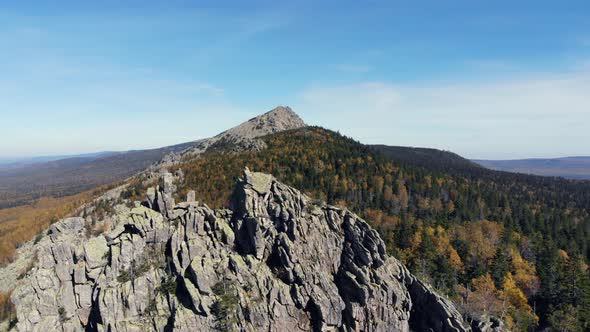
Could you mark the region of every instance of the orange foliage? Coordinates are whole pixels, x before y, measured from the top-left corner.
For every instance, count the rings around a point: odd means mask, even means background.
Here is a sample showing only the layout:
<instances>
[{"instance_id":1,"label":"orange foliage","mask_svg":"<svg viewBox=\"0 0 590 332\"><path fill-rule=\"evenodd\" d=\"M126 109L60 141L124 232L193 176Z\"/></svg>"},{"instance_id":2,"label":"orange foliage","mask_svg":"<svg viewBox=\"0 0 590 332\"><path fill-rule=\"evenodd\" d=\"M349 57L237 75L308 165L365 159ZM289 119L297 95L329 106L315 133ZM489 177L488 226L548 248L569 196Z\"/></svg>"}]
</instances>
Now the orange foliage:
<instances>
[{"instance_id":1,"label":"orange foliage","mask_svg":"<svg viewBox=\"0 0 590 332\"><path fill-rule=\"evenodd\" d=\"M518 287L523 290L527 297L531 297L537 293L540 287L540 283L539 279L536 274L536 269L534 264L522 258L519 252L513 248L509 248L509 252L511 259L512 268L514 272L514 280Z\"/></svg>"},{"instance_id":2,"label":"orange foliage","mask_svg":"<svg viewBox=\"0 0 590 332\"><path fill-rule=\"evenodd\" d=\"M471 282L471 287L467 288L461 285L458 286L458 292L461 297L461 306L463 310L473 317L480 317L486 315L492 315L499 316L502 311L503 305L500 299L500 294L496 288L490 274L485 274L485 275L475 278Z\"/></svg>"},{"instance_id":3,"label":"orange foliage","mask_svg":"<svg viewBox=\"0 0 590 332\"><path fill-rule=\"evenodd\" d=\"M487 267L495 254L497 246L500 240L501 234L503 230L503 226L498 223L485 220L482 221L470 223L466 225L454 227L454 232L453 236L470 244L466 259L472 262L484 262Z\"/></svg>"},{"instance_id":4,"label":"orange foliage","mask_svg":"<svg viewBox=\"0 0 590 332\"><path fill-rule=\"evenodd\" d=\"M512 276L512 274L508 273L504 280L503 287L502 298L505 299L508 305L508 315L505 316L505 320L508 326L513 330L527 330L532 326L537 326L539 318L533 311L528 302L527 298L524 293L516 284Z\"/></svg>"},{"instance_id":5,"label":"orange foliage","mask_svg":"<svg viewBox=\"0 0 590 332\"><path fill-rule=\"evenodd\" d=\"M60 219L68 216L75 212L81 205L89 201L106 187L100 188L69 196L58 198L43 197L37 200L31 205L4 209L0 209L0 264L5 264L11 261L16 249L22 244L28 241L55 222Z\"/></svg>"}]
</instances>

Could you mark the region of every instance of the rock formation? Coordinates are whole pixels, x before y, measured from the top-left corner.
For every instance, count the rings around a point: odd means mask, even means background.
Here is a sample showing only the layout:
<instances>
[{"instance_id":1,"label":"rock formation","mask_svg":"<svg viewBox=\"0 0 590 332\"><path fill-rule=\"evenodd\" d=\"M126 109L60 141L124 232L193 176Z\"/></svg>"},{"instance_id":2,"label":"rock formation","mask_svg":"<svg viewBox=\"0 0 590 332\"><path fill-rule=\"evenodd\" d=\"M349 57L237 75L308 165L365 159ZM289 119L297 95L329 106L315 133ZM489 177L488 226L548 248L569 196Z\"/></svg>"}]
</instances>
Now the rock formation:
<instances>
[{"instance_id":1,"label":"rock formation","mask_svg":"<svg viewBox=\"0 0 590 332\"><path fill-rule=\"evenodd\" d=\"M207 331L215 330L264 331L470 331L454 306L417 279L396 259L387 255L384 244L375 230L352 212L312 200L300 192L281 183L271 176L246 170L242 179L237 183L232 201L232 209L213 210L196 200L192 191L185 202L175 203L171 194L175 191L172 175L164 175L158 187L148 190L146 201L131 208L117 207L118 214L107 233L89 239L85 237L83 219L67 218L53 225L36 247L38 263L14 292L12 299L17 309L18 331Z\"/></svg>"},{"instance_id":2,"label":"rock formation","mask_svg":"<svg viewBox=\"0 0 590 332\"><path fill-rule=\"evenodd\" d=\"M277 106L272 110L251 119L237 126L227 130L213 137L200 140L195 142L187 149L179 153L174 152L167 155L158 163L152 166L150 170L158 170L168 166L176 164L182 159L188 159L195 158L206 151L218 147L231 147L231 151L253 150L255 151L265 149L265 143L259 137L279 132L301 128L306 126L305 122L288 106Z\"/></svg>"}]
</instances>

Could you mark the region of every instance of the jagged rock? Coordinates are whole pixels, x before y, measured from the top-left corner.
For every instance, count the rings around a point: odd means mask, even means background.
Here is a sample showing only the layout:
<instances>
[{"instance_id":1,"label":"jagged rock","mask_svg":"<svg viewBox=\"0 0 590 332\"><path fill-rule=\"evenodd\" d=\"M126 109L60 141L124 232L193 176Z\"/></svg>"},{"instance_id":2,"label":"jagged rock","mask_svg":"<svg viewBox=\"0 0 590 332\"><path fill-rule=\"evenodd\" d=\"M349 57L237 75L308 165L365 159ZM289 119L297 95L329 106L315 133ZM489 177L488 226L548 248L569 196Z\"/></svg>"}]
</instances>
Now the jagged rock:
<instances>
[{"instance_id":1,"label":"jagged rock","mask_svg":"<svg viewBox=\"0 0 590 332\"><path fill-rule=\"evenodd\" d=\"M109 232L84 242L80 236L79 221L71 221L51 229L52 240L41 243L38 268L31 272L12 295L17 311L19 331L148 331L213 331L223 319L217 309L221 303L229 307L234 328L241 331L431 331L471 331L453 306L417 279L397 260L386 255L385 246L378 234L363 220L349 211L313 201L298 191L279 182L271 176L246 170L243 179L237 184L231 210L212 210L189 195L189 201L176 204L170 199L175 189L172 177L165 174L157 188L148 191L144 206L121 210ZM482 322L480 331L497 331Z\"/></svg>"},{"instance_id":2,"label":"jagged rock","mask_svg":"<svg viewBox=\"0 0 590 332\"><path fill-rule=\"evenodd\" d=\"M495 317L487 316L483 316L478 320L474 320L471 325L474 332L497 332L506 331L506 329L503 322Z\"/></svg>"},{"instance_id":3,"label":"jagged rock","mask_svg":"<svg viewBox=\"0 0 590 332\"><path fill-rule=\"evenodd\" d=\"M196 198L196 194L195 191L192 190L187 193L187 202L190 203L195 202Z\"/></svg>"},{"instance_id":4,"label":"jagged rock","mask_svg":"<svg viewBox=\"0 0 590 332\"><path fill-rule=\"evenodd\" d=\"M156 196L156 191L154 187L151 187L147 189L146 199L147 197L147 206L150 208L154 208Z\"/></svg>"},{"instance_id":5,"label":"jagged rock","mask_svg":"<svg viewBox=\"0 0 590 332\"><path fill-rule=\"evenodd\" d=\"M106 263L106 259L105 254L107 254L109 250L106 239L102 236L98 236L89 240L84 247L86 265L90 270L95 269L102 266Z\"/></svg>"},{"instance_id":6,"label":"jagged rock","mask_svg":"<svg viewBox=\"0 0 590 332\"><path fill-rule=\"evenodd\" d=\"M84 219L79 217L73 217L71 218L66 218L60 222L56 223L49 227L48 234L52 240L56 239L60 236L64 234L74 234L79 232L84 229Z\"/></svg>"},{"instance_id":7,"label":"jagged rock","mask_svg":"<svg viewBox=\"0 0 590 332\"><path fill-rule=\"evenodd\" d=\"M85 262L81 262L74 267L74 280L75 284L85 284L87 280L86 277L86 266Z\"/></svg>"},{"instance_id":8,"label":"jagged rock","mask_svg":"<svg viewBox=\"0 0 590 332\"><path fill-rule=\"evenodd\" d=\"M248 184L256 191L260 194L265 194L270 190L273 178L272 176L267 174L261 173L252 173L246 167L245 174L245 182Z\"/></svg>"},{"instance_id":9,"label":"jagged rock","mask_svg":"<svg viewBox=\"0 0 590 332\"><path fill-rule=\"evenodd\" d=\"M205 259L202 261L198 259L193 259L189 266L188 270L189 274L189 278L192 282L202 294L209 295L213 293L212 288L217 278L216 274L212 267L211 262Z\"/></svg>"},{"instance_id":10,"label":"jagged rock","mask_svg":"<svg viewBox=\"0 0 590 332\"><path fill-rule=\"evenodd\" d=\"M147 199L144 205L149 208L161 213L164 216L168 218L173 218L173 212L175 204L173 194L176 189L174 182L174 177L171 173L165 172L161 174L159 184L156 188L150 187L147 192Z\"/></svg>"},{"instance_id":11,"label":"jagged rock","mask_svg":"<svg viewBox=\"0 0 590 332\"><path fill-rule=\"evenodd\" d=\"M161 175L159 187L160 187L162 192L166 194L170 194L174 193L176 188L174 184L174 178L172 174L167 172Z\"/></svg>"},{"instance_id":12,"label":"jagged rock","mask_svg":"<svg viewBox=\"0 0 590 332\"><path fill-rule=\"evenodd\" d=\"M408 287L414 303L414 309L416 313L412 318L415 327L420 330L425 330L429 328L435 331L464 331L467 329L460 313L454 308L453 304L448 301L437 294L430 288L418 279L413 278L414 280Z\"/></svg>"}]
</instances>

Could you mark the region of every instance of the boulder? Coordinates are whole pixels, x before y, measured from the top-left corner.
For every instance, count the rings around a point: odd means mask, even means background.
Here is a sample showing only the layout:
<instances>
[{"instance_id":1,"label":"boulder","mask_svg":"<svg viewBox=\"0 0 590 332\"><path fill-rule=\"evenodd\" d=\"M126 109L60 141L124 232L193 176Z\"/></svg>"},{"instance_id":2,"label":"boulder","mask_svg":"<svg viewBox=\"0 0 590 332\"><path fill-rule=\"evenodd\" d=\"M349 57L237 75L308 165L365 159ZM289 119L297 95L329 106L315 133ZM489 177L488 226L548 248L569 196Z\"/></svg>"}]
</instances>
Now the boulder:
<instances>
[{"instance_id":1,"label":"boulder","mask_svg":"<svg viewBox=\"0 0 590 332\"><path fill-rule=\"evenodd\" d=\"M84 246L85 258L86 265L88 269L92 270L100 267L106 264L106 255L109 250L106 239L102 236L98 236L89 240Z\"/></svg>"}]
</instances>

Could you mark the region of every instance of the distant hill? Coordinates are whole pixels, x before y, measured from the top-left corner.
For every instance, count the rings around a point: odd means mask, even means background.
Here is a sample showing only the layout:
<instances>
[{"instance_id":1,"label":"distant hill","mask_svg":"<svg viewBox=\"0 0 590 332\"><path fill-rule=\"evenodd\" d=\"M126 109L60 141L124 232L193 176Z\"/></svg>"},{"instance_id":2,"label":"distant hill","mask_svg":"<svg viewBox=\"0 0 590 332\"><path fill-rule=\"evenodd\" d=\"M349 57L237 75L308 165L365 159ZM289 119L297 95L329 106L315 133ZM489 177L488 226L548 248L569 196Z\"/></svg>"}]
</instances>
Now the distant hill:
<instances>
[{"instance_id":1,"label":"distant hill","mask_svg":"<svg viewBox=\"0 0 590 332\"><path fill-rule=\"evenodd\" d=\"M547 176L557 176L572 179L590 179L590 157L581 156L583 157L571 157L547 159L531 159L509 160L474 160L472 161L490 169L519 173Z\"/></svg>"},{"instance_id":2,"label":"distant hill","mask_svg":"<svg viewBox=\"0 0 590 332\"><path fill-rule=\"evenodd\" d=\"M463 173L468 172L481 171L482 167L475 163L452 152L429 148L406 147L398 146L376 145L369 145L370 148L396 160L399 163L426 168L426 169L439 172L456 174L458 172Z\"/></svg>"},{"instance_id":3,"label":"distant hill","mask_svg":"<svg viewBox=\"0 0 590 332\"><path fill-rule=\"evenodd\" d=\"M100 151L102 152L80 154L74 155L55 155L45 156L23 157L0 158L0 170L10 169L14 169L22 167L28 165L36 164L53 161L65 159L76 158L91 158L104 157L116 154L121 152L107 151Z\"/></svg>"},{"instance_id":4,"label":"distant hill","mask_svg":"<svg viewBox=\"0 0 590 332\"><path fill-rule=\"evenodd\" d=\"M22 165L13 164L0 167L0 208L22 205L40 197L48 196L59 197L73 194L105 184L122 180L144 169L163 158L168 153L181 151L191 146L192 142L156 149L132 151L85 156L81 156Z\"/></svg>"}]
</instances>

